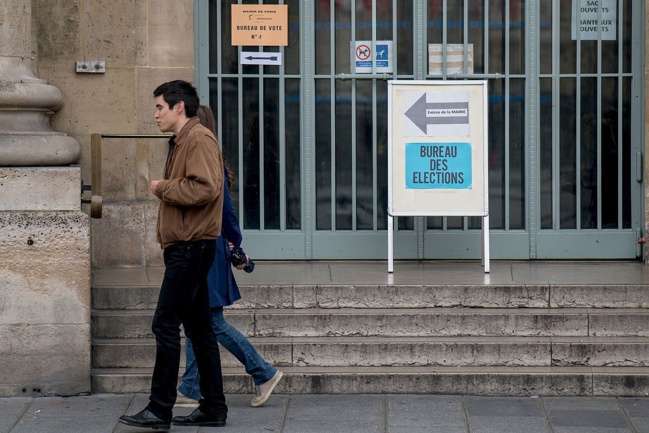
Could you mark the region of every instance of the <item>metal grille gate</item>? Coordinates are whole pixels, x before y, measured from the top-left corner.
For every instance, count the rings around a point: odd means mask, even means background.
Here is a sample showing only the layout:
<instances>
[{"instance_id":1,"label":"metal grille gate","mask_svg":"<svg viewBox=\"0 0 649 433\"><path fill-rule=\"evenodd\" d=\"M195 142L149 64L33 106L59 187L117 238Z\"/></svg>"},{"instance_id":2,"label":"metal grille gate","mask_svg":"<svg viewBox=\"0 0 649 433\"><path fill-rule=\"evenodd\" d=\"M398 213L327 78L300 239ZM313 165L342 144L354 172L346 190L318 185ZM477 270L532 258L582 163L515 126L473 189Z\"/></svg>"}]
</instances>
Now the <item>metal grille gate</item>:
<instances>
[{"instance_id":1,"label":"metal grille gate","mask_svg":"<svg viewBox=\"0 0 649 433\"><path fill-rule=\"evenodd\" d=\"M643 4L629 0L607 0L617 8L615 39L570 32L582 13L567 0L537 1L513 0L352 0L196 1L197 81L202 100L209 101L217 116L220 143L238 179L234 197L244 231L246 248L257 257L272 259L374 259L386 257L387 153L387 79L489 79L489 153L491 242L493 259L578 258L635 258L640 252L635 243L642 225L642 178L636 172L642 161L642 45L632 41L643 41ZM479 258L481 218L400 218L396 221L395 258ZM230 43L230 4L287 4L289 9L289 47L233 47ZM360 40L393 40L394 74L352 74L350 42ZM281 51L285 60L281 66L243 66L238 63L240 51ZM442 58L440 70L429 70L428 48L438 48Z\"/></svg>"}]
</instances>

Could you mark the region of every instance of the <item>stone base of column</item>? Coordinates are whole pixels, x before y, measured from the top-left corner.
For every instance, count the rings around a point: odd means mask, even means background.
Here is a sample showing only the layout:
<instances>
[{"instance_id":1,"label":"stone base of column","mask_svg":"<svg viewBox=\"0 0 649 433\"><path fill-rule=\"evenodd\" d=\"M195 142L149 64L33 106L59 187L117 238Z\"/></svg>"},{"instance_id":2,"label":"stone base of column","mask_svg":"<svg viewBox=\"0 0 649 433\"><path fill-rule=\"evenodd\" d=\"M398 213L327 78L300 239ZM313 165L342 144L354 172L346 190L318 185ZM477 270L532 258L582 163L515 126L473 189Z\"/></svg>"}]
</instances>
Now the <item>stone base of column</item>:
<instances>
[{"instance_id":1,"label":"stone base of column","mask_svg":"<svg viewBox=\"0 0 649 433\"><path fill-rule=\"evenodd\" d=\"M0 224L2 235L0 239L0 340L0 359L4 360L0 374L0 396L69 395L90 392L91 346L90 319L90 249L89 216L80 211L80 192L81 180L79 167L36 167L14 168L0 167Z\"/></svg>"},{"instance_id":2,"label":"stone base of column","mask_svg":"<svg viewBox=\"0 0 649 433\"><path fill-rule=\"evenodd\" d=\"M50 116L62 106L63 96L59 89L34 76L31 70L31 58L5 57L0 55L0 166L63 166L76 163L81 155L81 149L77 140L61 132L52 131L50 124Z\"/></svg>"}]
</instances>

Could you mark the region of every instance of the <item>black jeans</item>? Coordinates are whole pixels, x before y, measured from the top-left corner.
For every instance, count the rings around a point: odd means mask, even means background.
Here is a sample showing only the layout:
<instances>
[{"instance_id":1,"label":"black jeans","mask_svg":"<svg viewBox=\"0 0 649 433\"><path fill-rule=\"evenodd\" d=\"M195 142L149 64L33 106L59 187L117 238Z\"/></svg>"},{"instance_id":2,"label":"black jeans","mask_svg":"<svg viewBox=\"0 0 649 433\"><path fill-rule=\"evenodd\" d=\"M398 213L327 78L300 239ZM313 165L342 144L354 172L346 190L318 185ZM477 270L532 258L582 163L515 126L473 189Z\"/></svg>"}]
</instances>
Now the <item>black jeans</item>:
<instances>
[{"instance_id":1,"label":"black jeans","mask_svg":"<svg viewBox=\"0 0 649 433\"><path fill-rule=\"evenodd\" d=\"M190 338L195 352L200 378L200 386L203 397L200 403L201 410L207 415L219 416L227 413L223 385L219 350L215 334L211 325L209 306L209 294L207 284L207 274L213 262L215 254L215 240L181 242L173 244L164 249L165 272L151 329L156 339L156 357L152 380L149 410L164 420L170 420L177 393L177 387L181 349L180 324L183 324L186 336Z\"/></svg>"}]
</instances>

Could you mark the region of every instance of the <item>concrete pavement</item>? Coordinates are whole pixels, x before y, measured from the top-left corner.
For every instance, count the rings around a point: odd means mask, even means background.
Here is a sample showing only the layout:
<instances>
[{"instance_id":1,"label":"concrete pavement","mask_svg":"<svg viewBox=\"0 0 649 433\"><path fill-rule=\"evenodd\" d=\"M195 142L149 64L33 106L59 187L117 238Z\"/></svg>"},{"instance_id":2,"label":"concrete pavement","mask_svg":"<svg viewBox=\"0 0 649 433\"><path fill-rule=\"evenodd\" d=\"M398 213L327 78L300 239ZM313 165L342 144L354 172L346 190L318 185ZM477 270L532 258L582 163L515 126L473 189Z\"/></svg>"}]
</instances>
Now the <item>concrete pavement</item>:
<instances>
[{"instance_id":1,"label":"concrete pavement","mask_svg":"<svg viewBox=\"0 0 649 433\"><path fill-rule=\"evenodd\" d=\"M265 407L255 409L249 406L250 395L228 395L229 416L226 428L201 428L172 426L170 431L191 433L212 431L239 433L523 433L649 433L649 398L596 397L488 397L445 395L387 394L353 395L273 395ZM148 394L97 394L87 396L30 398L24 397L0 398L0 433L109 433L144 432L152 430L131 427L118 423L117 418L124 414L134 414L147 404ZM177 408L173 414L182 415L191 412L192 408Z\"/></svg>"}]
</instances>

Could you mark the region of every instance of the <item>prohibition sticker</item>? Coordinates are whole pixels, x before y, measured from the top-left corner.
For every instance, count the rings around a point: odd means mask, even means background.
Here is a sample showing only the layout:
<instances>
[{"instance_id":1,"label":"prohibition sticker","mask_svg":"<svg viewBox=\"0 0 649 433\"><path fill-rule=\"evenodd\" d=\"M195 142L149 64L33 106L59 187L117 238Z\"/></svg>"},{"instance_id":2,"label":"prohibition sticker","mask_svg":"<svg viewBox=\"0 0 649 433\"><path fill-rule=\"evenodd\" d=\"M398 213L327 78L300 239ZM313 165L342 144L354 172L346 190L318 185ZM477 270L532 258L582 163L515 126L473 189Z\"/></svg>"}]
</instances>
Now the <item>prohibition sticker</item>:
<instances>
[{"instance_id":1,"label":"prohibition sticker","mask_svg":"<svg viewBox=\"0 0 649 433\"><path fill-rule=\"evenodd\" d=\"M371 50L369 46L365 45L359 45L356 49L356 56L358 60L364 61L370 58L371 54Z\"/></svg>"}]
</instances>

